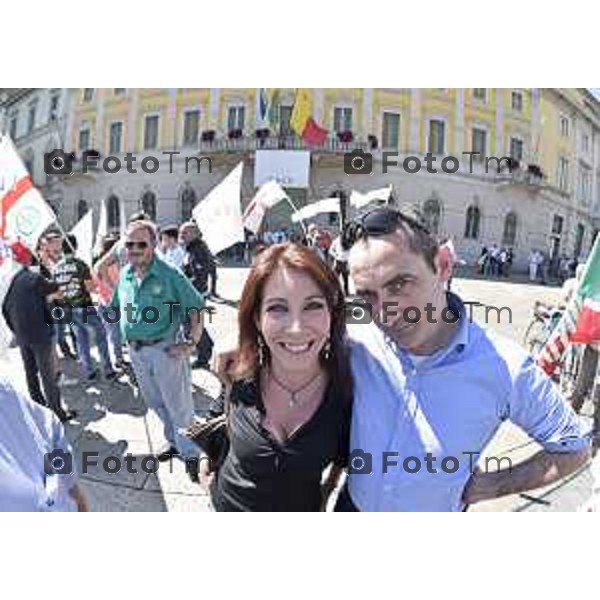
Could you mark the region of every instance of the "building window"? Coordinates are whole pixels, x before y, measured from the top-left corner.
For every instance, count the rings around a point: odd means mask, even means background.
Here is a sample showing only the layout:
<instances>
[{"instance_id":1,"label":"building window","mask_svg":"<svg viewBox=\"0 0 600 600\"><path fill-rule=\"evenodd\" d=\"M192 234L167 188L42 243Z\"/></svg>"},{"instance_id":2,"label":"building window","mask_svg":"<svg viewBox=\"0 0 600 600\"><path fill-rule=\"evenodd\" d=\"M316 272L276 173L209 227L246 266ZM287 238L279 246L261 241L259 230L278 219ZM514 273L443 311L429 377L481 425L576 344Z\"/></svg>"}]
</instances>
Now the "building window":
<instances>
[{"instance_id":1,"label":"building window","mask_svg":"<svg viewBox=\"0 0 600 600\"><path fill-rule=\"evenodd\" d=\"M122 122L112 122L110 128L110 148L109 152L112 154L117 154L121 153L122 134L123 126Z\"/></svg>"},{"instance_id":2,"label":"building window","mask_svg":"<svg viewBox=\"0 0 600 600\"><path fill-rule=\"evenodd\" d=\"M474 206L470 206L467 210L466 215L465 232L464 237L467 239L478 239L479 235L480 221L480 212L478 207Z\"/></svg>"},{"instance_id":3,"label":"building window","mask_svg":"<svg viewBox=\"0 0 600 600\"><path fill-rule=\"evenodd\" d=\"M486 102L487 98L487 89L485 88L474 88L473 91L473 97L477 100L484 102Z\"/></svg>"},{"instance_id":4,"label":"building window","mask_svg":"<svg viewBox=\"0 0 600 600\"><path fill-rule=\"evenodd\" d=\"M149 216L152 221L156 221L156 195L150 191L146 191L143 195L141 201L141 209Z\"/></svg>"},{"instance_id":5,"label":"building window","mask_svg":"<svg viewBox=\"0 0 600 600\"><path fill-rule=\"evenodd\" d=\"M196 147L198 144L200 117L200 110L189 110L184 113L184 121L183 144L185 146L192 146Z\"/></svg>"},{"instance_id":6,"label":"building window","mask_svg":"<svg viewBox=\"0 0 600 600\"><path fill-rule=\"evenodd\" d=\"M181 193L181 215L182 221L189 221L192 217L192 212L196 204L197 200L196 195L194 191L191 187L185 187Z\"/></svg>"},{"instance_id":7,"label":"building window","mask_svg":"<svg viewBox=\"0 0 600 600\"><path fill-rule=\"evenodd\" d=\"M58 108L60 97L60 92L55 92L50 96L49 115L49 122L55 122L58 118Z\"/></svg>"},{"instance_id":8,"label":"building window","mask_svg":"<svg viewBox=\"0 0 600 600\"><path fill-rule=\"evenodd\" d=\"M352 108L348 107L334 107L334 131L338 133L346 131L352 131Z\"/></svg>"},{"instance_id":9,"label":"building window","mask_svg":"<svg viewBox=\"0 0 600 600\"><path fill-rule=\"evenodd\" d=\"M559 159L558 176L558 187L563 191L568 191L569 166L569 162L567 158L562 157Z\"/></svg>"},{"instance_id":10,"label":"building window","mask_svg":"<svg viewBox=\"0 0 600 600\"><path fill-rule=\"evenodd\" d=\"M574 249L574 258L578 259L580 257L583 245L583 242L585 234L585 229L584 225L580 223L577 226L575 242Z\"/></svg>"},{"instance_id":11,"label":"building window","mask_svg":"<svg viewBox=\"0 0 600 600\"><path fill-rule=\"evenodd\" d=\"M552 234L561 235L562 233L564 220L562 216L558 215L554 215L553 218L552 230Z\"/></svg>"},{"instance_id":12,"label":"building window","mask_svg":"<svg viewBox=\"0 0 600 600\"><path fill-rule=\"evenodd\" d=\"M84 88L83 93L83 101L86 102L91 102L93 98L94 93L94 89L92 88Z\"/></svg>"},{"instance_id":13,"label":"building window","mask_svg":"<svg viewBox=\"0 0 600 600\"><path fill-rule=\"evenodd\" d=\"M114 88L114 95L117 96L125 94L126 90L126 88Z\"/></svg>"},{"instance_id":14,"label":"building window","mask_svg":"<svg viewBox=\"0 0 600 600\"><path fill-rule=\"evenodd\" d=\"M156 149L158 146L158 137L159 115L154 115L152 116L148 116L145 118L144 141L144 150Z\"/></svg>"},{"instance_id":15,"label":"building window","mask_svg":"<svg viewBox=\"0 0 600 600\"><path fill-rule=\"evenodd\" d=\"M561 136L566 137L570 136L569 135L569 122L568 118L564 117L560 117L560 128Z\"/></svg>"},{"instance_id":16,"label":"building window","mask_svg":"<svg viewBox=\"0 0 600 600\"><path fill-rule=\"evenodd\" d=\"M10 120L9 131L10 137L14 140L15 140L17 136L18 114L17 112L11 114Z\"/></svg>"},{"instance_id":17,"label":"building window","mask_svg":"<svg viewBox=\"0 0 600 600\"><path fill-rule=\"evenodd\" d=\"M487 147L487 131L482 129L477 128L473 128L472 133L472 151L479 154L473 156L473 160L481 162L486 155Z\"/></svg>"},{"instance_id":18,"label":"building window","mask_svg":"<svg viewBox=\"0 0 600 600\"><path fill-rule=\"evenodd\" d=\"M79 150L82 152L90 149L90 133L89 126L87 122L83 122L80 128L79 135Z\"/></svg>"},{"instance_id":19,"label":"building window","mask_svg":"<svg viewBox=\"0 0 600 600\"><path fill-rule=\"evenodd\" d=\"M510 139L510 143L509 156L516 160L520 162L523 160L523 141L517 138L511 137Z\"/></svg>"},{"instance_id":20,"label":"building window","mask_svg":"<svg viewBox=\"0 0 600 600\"><path fill-rule=\"evenodd\" d=\"M585 134L584 133L582 140L582 149L584 153L588 153L589 151L589 135Z\"/></svg>"},{"instance_id":21,"label":"building window","mask_svg":"<svg viewBox=\"0 0 600 600\"><path fill-rule=\"evenodd\" d=\"M434 234L439 234L439 229L441 217L441 206L439 200L436 198L430 198L424 203L423 212L424 219L430 232Z\"/></svg>"},{"instance_id":22,"label":"building window","mask_svg":"<svg viewBox=\"0 0 600 600\"><path fill-rule=\"evenodd\" d=\"M521 112L523 109L523 94L520 92L515 92L513 91L511 95L511 105L513 111Z\"/></svg>"},{"instance_id":23,"label":"building window","mask_svg":"<svg viewBox=\"0 0 600 600\"><path fill-rule=\"evenodd\" d=\"M429 127L428 152L435 154L444 154L445 146L445 125L444 121L438 120L430 120Z\"/></svg>"},{"instance_id":24,"label":"building window","mask_svg":"<svg viewBox=\"0 0 600 600\"><path fill-rule=\"evenodd\" d=\"M228 131L240 130L244 132L245 124L245 106L233 106L228 108Z\"/></svg>"},{"instance_id":25,"label":"building window","mask_svg":"<svg viewBox=\"0 0 600 600\"><path fill-rule=\"evenodd\" d=\"M37 106L37 101L33 101L29 106L27 133L30 134L32 133L35 127L36 116Z\"/></svg>"},{"instance_id":26,"label":"building window","mask_svg":"<svg viewBox=\"0 0 600 600\"><path fill-rule=\"evenodd\" d=\"M578 191L578 195L580 203L587 205L590 200L591 176L591 172L589 168L581 166L579 174Z\"/></svg>"},{"instance_id":27,"label":"building window","mask_svg":"<svg viewBox=\"0 0 600 600\"><path fill-rule=\"evenodd\" d=\"M285 106L281 105L279 109L279 128L280 136L285 137L289 137L294 135L294 132L291 127L291 118L293 107L291 106Z\"/></svg>"},{"instance_id":28,"label":"building window","mask_svg":"<svg viewBox=\"0 0 600 600\"><path fill-rule=\"evenodd\" d=\"M28 150L25 154L24 160L24 164L27 171L33 179L34 173L34 155L32 151Z\"/></svg>"},{"instance_id":29,"label":"building window","mask_svg":"<svg viewBox=\"0 0 600 600\"><path fill-rule=\"evenodd\" d=\"M511 212L506 215L504 223L504 228L502 242L503 246L514 246L516 242L517 232L517 214Z\"/></svg>"},{"instance_id":30,"label":"building window","mask_svg":"<svg viewBox=\"0 0 600 600\"><path fill-rule=\"evenodd\" d=\"M121 226L120 219L120 202L117 196L111 195L108 200L107 205L107 213L108 229L112 231L120 230Z\"/></svg>"},{"instance_id":31,"label":"building window","mask_svg":"<svg viewBox=\"0 0 600 600\"><path fill-rule=\"evenodd\" d=\"M392 149L399 149L400 122L400 115L396 113L384 112L383 115L382 142L383 148Z\"/></svg>"},{"instance_id":32,"label":"building window","mask_svg":"<svg viewBox=\"0 0 600 600\"><path fill-rule=\"evenodd\" d=\"M83 199L78 200L77 209L77 219L79 220L85 216L88 211L88 206L87 202Z\"/></svg>"}]
</instances>

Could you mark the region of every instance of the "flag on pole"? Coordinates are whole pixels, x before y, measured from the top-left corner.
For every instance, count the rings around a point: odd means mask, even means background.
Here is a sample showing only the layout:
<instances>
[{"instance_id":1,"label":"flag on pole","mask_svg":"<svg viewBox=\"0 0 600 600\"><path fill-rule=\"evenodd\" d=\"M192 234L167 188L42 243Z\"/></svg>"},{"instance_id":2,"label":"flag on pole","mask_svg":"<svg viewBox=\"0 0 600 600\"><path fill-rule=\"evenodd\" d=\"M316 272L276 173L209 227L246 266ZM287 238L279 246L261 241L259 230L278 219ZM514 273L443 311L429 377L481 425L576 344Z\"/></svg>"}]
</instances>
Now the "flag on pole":
<instances>
[{"instance_id":1,"label":"flag on pole","mask_svg":"<svg viewBox=\"0 0 600 600\"><path fill-rule=\"evenodd\" d=\"M92 253L94 244L93 229L93 211L89 210L72 229L70 233L76 236L77 242L77 247L76 256L85 262L88 266L92 264Z\"/></svg>"},{"instance_id":2,"label":"flag on pole","mask_svg":"<svg viewBox=\"0 0 600 600\"><path fill-rule=\"evenodd\" d=\"M290 200L283 188L275 181L269 181L261 186L245 210L243 216L243 224L245 228L256 234L259 230L267 210L273 207L283 200Z\"/></svg>"},{"instance_id":3,"label":"flag on pole","mask_svg":"<svg viewBox=\"0 0 600 600\"><path fill-rule=\"evenodd\" d=\"M567 348L570 343L579 343L588 344L600 341L600 236L598 236L585 266L581 280L577 289L557 325L538 356L538 363L550 376L560 363Z\"/></svg>"},{"instance_id":4,"label":"flag on pole","mask_svg":"<svg viewBox=\"0 0 600 600\"><path fill-rule=\"evenodd\" d=\"M12 141L7 135L0 139L0 237L19 240L30 249L35 249L40 236L56 219L54 212L44 199L38 189L34 187L31 177L20 158Z\"/></svg>"},{"instance_id":5,"label":"flag on pole","mask_svg":"<svg viewBox=\"0 0 600 600\"><path fill-rule=\"evenodd\" d=\"M196 205L192 212L192 216L202 231L204 240L213 254L216 254L238 242L245 242L245 236L241 208L241 182L243 170L243 162L240 162L227 176L223 181L210 191L208 195Z\"/></svg>"},{"instance_id":6,"label":"flag on pole","mask_svg":"<svg viewBox=\"0 0 600 600\"><path fill-rule=\"evenodd\" d=\"M280 96L279 89L272 89L270 90L265 90L268 100L268 107L267 112L268 116L267 120L269 125L274 129L276 129L279 122Z\"/></svg>"},{"instance_id":7,"label":"flag on pole","mask_svg":"<svg viewBox=\"0 0 600 600\"><path fill-rule=\"evenodd\" d=\"M96 233L95 242L93 252L97 257L102 253L103 241L106 236L108 232L108 223L107 208L106 204L105 199L101 199L100 212L98 225Z\"/></svg>"},{"instance_id":8,"label":"flag on pole","mask_svg":"<svg viewBox=\"0 0 600 600\"><path fill-rule=\"evenodd\" d=\"M327 130L318 125L312 116L313 112L312 101L312 90L308 88L301 88L297 90L296 97L290 120L290 125L294 132L298 134L305 141L309 144L322 144L327 138Z\"/></svg>"},{"instance_id":9,"label":"flag on pole","mask_svg":"<svg viewBox=\"0 0 600 600\"><path fill-rule=\"evenodd\" d=\"M292 214L292 221L296 222L314 217L318 214L325 213L339 213L340 209L340 198L328 198L307 205Z\"/></svg>"},{"instance_id":10,"label":"flag on pole","mask_svg":"<svg viewBox=\"0 0 600 600\"><path fill-rule=\"evenodd\" d=\"M377 189L363 194L357 191L352 191L350 198L350 205L355 208L359 209L377 200L385 201L387 203L391 194L392 187L390 184L388 187Z\"/></svg>"}]
</instances>

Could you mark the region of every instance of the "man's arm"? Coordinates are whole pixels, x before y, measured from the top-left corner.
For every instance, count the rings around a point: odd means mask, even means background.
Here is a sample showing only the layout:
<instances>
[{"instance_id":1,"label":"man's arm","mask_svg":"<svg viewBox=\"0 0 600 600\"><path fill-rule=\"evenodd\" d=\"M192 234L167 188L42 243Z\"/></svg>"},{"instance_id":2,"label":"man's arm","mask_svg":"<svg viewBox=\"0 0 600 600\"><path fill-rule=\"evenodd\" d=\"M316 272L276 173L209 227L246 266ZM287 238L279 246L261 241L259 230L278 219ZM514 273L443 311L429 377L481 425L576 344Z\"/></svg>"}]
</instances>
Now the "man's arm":
<instances>
[{"instance_id":1,"label":"man's arm","mask_svg":"<svg viewBox=\"0 0 600 600\"><path fill-rule=\"evenodd\" d=\"M531 490L551 484L573 473L585 465L591 459L591 442L590 429L561 396L556 386L530 356L521 368L514 382L512 393L508 408L508 418L525 431L535 440L542 445L544 449L525 461L511 468L489 473L476 472L471 478L463 494L463 499L467 504Z\"/></svg>"},{"instance_id":2,"label":"man's arm","mask_svg":"<svg viewBox=\"0 0 600 600\"><path fill-rule=\"evenodd\" d=\"M109 275L108 271L110 267L119 262L118 249L119 244L118 243L113 246L109 252L108 252L95 263L94 268L99 277L104 280L109 280Z\"/></svg>"}]
</instances>

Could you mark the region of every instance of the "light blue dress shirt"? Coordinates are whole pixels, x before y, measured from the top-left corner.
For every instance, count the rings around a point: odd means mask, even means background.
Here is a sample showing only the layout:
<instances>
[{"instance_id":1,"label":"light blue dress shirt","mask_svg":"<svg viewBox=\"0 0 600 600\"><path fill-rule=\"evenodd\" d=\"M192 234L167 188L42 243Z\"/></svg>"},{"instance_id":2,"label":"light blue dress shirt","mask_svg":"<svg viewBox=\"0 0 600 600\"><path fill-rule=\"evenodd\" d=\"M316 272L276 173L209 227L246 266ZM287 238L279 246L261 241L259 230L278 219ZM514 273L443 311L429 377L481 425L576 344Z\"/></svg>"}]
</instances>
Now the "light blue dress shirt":
<instances>
[{"instance_id":1,"label":"light blue dress shirt","mask_svg":"<svg viewBox=\"0 0 600 600\"><path fill-rule=\"evenodd\" d=\"M397 346L374 325L359 324L348 326L353 349L351 357L355 389L351 441L351 459L358 450L372 454L372 472L349 474L349 495L361 511L459 511L465 509L461 499L464 488L481 454L486 448L504 420L513 421L550 452L578 452L590 446L590 430L558 393L557 388L526 352L514 342L483 329L466 316L464 306L457 296L448 294L449 308L459 311L461 316L455 336L446 347L416 364L407 352ZM396 452L400 455L386 459L398 462L384 473L384 452ZM356 468L366 470L368 460L363 457L353 464ZM428 466L425 457L429 452L435 461ZM418 457L421 466L415 461L404 462L407 457ZM442 470L442 459L455 456L446 462ZM503 461L500 468L509 466Z\"/></svg>"},{"instance_id":2,"label":"light blue dress shirt","mask_svg":"<svg viewBox=\"0 0 600 600\"><path fill-rule=\"evenodd\" d=\"M56 449L69 453L71 449L66 439L62 425L51 411L35 403L16 392L5 379L0 378L0 512L13 511L77 511L76 501L68 494L77 481L74 474L56 474L46 475L44 469L44 455Z\"/></svg>"}]
</instances>

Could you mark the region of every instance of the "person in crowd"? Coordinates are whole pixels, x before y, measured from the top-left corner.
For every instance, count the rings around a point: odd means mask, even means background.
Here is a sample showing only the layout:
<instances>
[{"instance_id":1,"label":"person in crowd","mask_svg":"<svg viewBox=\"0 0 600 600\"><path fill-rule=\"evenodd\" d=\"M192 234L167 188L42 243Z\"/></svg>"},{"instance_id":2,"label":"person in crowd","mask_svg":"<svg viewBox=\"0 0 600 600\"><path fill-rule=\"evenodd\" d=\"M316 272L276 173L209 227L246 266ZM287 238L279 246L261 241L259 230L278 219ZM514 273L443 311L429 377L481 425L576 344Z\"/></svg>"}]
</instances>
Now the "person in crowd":
<instances>
[{"instance_id":1,"label":"person in crowd","mask_svg":"<svg viewBox=\"0 0 600 600\"><path fill-rule=\"evenodd\" d=\"M52 412L18 393L4 376L0 376L0 512L61 512L88 511L88 503L73 471L75 466L72 460L71 448L61 424ZM54 454L54 460L47 456ZM61 456L65 462L61 463Z\"/></svg>"},{"instance_id":2,"label":"person in crowd","mask_svg":"<svg viewBox=\"0 0 600 600\"><path fill-rule=\"evenodd\" d=\"M177 226L170 226L162 229L160 234L161 238L160 248L166 261L177 268L182 269L186 252L179 243L179 230Z\"/></svg>"},{"instance_id":3,"label":"person in crowd","mask_svg":"<svg viewBox=\"0 0 600 600\"><path fill-rule=\"evenodd\" d=\"M300 245L289 243L271 246L260 254L246 281L239 310L239 350L234 367L228 375L233 382L228 403L230 450L217 475L212 497L217 511L317 511L323 508L346 462L351 411L352 385L344 319L344 298L337 278L333 271L310 250ZM210 466L207 460L200 460L202 481L205 486L210 486ZM221 414L224 408L222 401L211 405L211 416ZM324 471L331 466L327 480L321 484Z\"/></svg>"},{"instance_id":4,"label":"person in crowd","mask_svg":"<svg viewBox=\"0 0 600 600\"><path fill-rule=\"evenodd\" d=\"M139 389L149 408L154 410L162 422L167 446L157 457L159 461L167 461L177 454L185 458L189 475L194 482L198 480L197 452L194 443L181 433L193 424L194 413L189 358L199 343L203 327L202 309L204 305L204 299L182 272L157 256L155 251L158 241L155 225L148 221L136 221L129 224L126 235L125 245L129 264L121 270L120 277L111 305L120 311L121 332L128 345L131 361ZM187 318L191 321L189 338L183 339L182 326Z\"/></svg>"},{"instance_id":5,"label":"person in crowd","mask_svg":"<svg viewBox=\"0 0 600 600\"><path fill-rule=\"evenodd\" d=\"M185 249L185 254L183 264L183 272L191 281L196 290L204 297L218 297L216 293L216 285L217 275L215 259L194 222L187 222L180 227L180 238ZM214 342L208 331L204 327L197 349L197 358L192 364L192 368L208 369L214 346ZM210 276L211 284L211 293L209 294L208 280Z\"/></svg>"},{"instance_id":6,"label":"person in crowd","mask_svg":"<svg viewBox=\"0 0 600 600\"><path fill-rule=\"evenodd\" d=\"M119 280L119 264L113 263L104 270L105 278L101 278L94 265L92 274L99 299L99 304L98 308L101 315L108 315L106 311L110 309L110 303ZM104 318L103 316L102 321L106 334L107 339L114 358L114 363L117 369L127 369L128 364L124 357L122 337L120 331L120 326L118 322L113 322L112 318ZM118 241L117 236L106 236L102 242L101 252L98 261L107 255Z\"/></svg>"},{"instance_id":7,"label":"person in crowd","mask_svg":"<svg viewBox=\"0 0 600 600\"><path fill-rule=\"evenodd\" d=\"M104 317L93 303L91 294L94 289L93 277L89 266L82 260L74 255L77 249L77 238L72 234L68 234L63 247L64 257L55 265L53 274L54 278L63 294L60 303L63 312L71 321L77 343L80 367L85 379L91 381L97 378L98 372L93 363L90 350L90 332L93 332L96 343L102 363L104 375L107 380L113 380L117 379L117 373L113 367L110 356L106 334L102 321Z\"/></svg>"},{"instance_id":8,"label":"person in crowd","mask_svg":"<svg viewBox=\"0 0 600 600\"><path fill-rule=\"evenodd\" d=\"M349 294L349 283L348 260L348 251L343 249L342 242L342 236L340 235L333 241L329 251L329 255L333 260L333 267L334 271L342 281L344 293L347 297Z\"/></svg>"},{"instance_id":9,"label":"person in crowd","mask_svg":"<svg viewBox=\"0 0 600 600\"><path fill-rule=\"evenodd\" d=\"M535 282L537 280L537 276L539 267L539 253L536 249L532 249L529 256L529 278L531 282Z\"/></svg>"},{"instance_id":10,"label":"person in crowd","mask_svg":"<svg viewBox=\"0 0 600 600\"><path fill-rule=\"evenodd\" d=\"M76 417L76 412L65 410L62 406L55 361L52 320L48 302L61 297L58 284L31 270L33 257L26 249L22 248L13 258L23 266L13 278L2 305L4 319L14 335L20 351L25 371L28 389L32 400L43 406L49 407L63 423Z\"/></svg>"},{"instance_id":11,"label":"person in crowd","mask_svg":"<svg viewBox=\"0 0 600 600\"><path fill-rule=\"evenodd\" d=\"M484 275L486 273L487 267L487 262L489 258L488 249L485 245L482 249L480 256L478 260L479 272L480 275Z\"/></svg>"}]
</instances>

